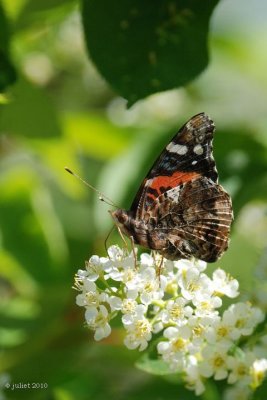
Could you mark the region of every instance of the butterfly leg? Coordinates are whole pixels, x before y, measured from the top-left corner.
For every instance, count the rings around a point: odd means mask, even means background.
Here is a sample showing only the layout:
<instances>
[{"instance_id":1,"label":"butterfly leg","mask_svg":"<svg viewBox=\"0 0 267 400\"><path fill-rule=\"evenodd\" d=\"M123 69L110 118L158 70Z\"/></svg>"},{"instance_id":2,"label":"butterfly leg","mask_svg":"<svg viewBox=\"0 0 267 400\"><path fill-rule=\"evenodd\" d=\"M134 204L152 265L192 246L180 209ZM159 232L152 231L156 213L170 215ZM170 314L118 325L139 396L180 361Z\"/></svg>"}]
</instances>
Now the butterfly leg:
<instances>
[{"instance_id":1,"label":"butterfly leg","mask_svg":"<svg viewBox=\"0 0 267 400\"><path fill-rule=\"evenodd\" d=\"M107 243L109 238L111 234L114 229L115 226L113 225L106 238L105 237L105 241L104 243L106 252L108 255L108 247Z\"/></svg>"},{"instance_id":2,"label":"butterfly leg","mask_svg":"<svg viewBox=\"0 0 267 400\"><path fill-rule=\"evenodd\" d=\"M128 252L129 252L128 245L122 232L119 226L117 226L118 232L124 244L127 251Z\"/></svg>"},{"instance_id":3,"label":"butterfly leg","mask_svg":"<svg viewBox=\"0 0 267 400\"><path fill-rule=\"evenodd\" d=\"M130 238L132 250L134 257L134 262L135 270L137 270L137 258L135 249L135 245L133 236L130 236Z\"/></svg>"},{"instance_id":4,"label":"butterfly leg","mask_svg":"<svg viewBox=\"0 0 267 400\"><path fill-rule=\"evenodd\" d=\"M156 275L157 275L159 282L160 284L160 278L162 270L164 257L162 255L160 260L159 265L157 265Z\"/></svg>"}]
</instances>

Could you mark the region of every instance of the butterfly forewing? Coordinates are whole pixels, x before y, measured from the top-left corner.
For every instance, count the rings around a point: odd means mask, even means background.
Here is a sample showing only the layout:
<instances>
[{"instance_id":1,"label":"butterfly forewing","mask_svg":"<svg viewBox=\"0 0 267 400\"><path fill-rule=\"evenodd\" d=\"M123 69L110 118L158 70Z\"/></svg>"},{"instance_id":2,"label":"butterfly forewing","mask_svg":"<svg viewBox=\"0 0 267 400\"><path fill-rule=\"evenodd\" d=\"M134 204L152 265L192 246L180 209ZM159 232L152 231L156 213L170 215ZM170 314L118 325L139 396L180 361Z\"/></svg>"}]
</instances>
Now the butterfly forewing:
<instances>
[{"instance_id":1,"label":"butterfly forewing","mask_svg":"<svg viewBox=\"0 0 267 400\"><path fill-rule=\"evenodd\" d=\"M136 218L142 218L147 208L151 206L157 197L159 197L163 192L180 184L193 179L202 174L210 178L216 183L218 177L212 153L212 143L214 131L215 130L213 121L204 113L200 113L192 118L182 127L165 148L153 165L142 184L131 206L131 210L136 213Z\"/></svg>"}]
</instances>

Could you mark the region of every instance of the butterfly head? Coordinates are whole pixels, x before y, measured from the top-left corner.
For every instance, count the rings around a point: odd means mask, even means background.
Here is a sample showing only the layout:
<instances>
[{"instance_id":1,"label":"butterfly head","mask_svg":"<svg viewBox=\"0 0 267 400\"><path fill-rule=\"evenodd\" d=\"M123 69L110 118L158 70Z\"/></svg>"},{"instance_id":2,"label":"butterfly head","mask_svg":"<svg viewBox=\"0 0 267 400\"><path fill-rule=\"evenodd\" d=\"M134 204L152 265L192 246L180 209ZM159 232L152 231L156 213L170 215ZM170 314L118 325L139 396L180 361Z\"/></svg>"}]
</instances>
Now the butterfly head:
<instances>
[{"instance_id":1,"label":"butterfly head","mask_svg":"<svg viewBox=\"0 0 267 400\"><path fill-rule=\"evenodd\" d=\"M132 218L131 217L130 212L122 209L117 209L114 211L110 211L112 217L115 223L121 230L124 233L128 236L131 236L131 222Z\"/></svg>"},{"instance_id":2,"label":"butterfly head","mask_svg":"<svg viewBox=\"0 0 267 400\"><path fill-rule=\"evenodd\" d=\"M120 226L123 225L128 222L129 217L127 211L122 209L116 209L115 211L111 211L110 213L116 224L116 225Z\"/></svg>"}]
</instances>

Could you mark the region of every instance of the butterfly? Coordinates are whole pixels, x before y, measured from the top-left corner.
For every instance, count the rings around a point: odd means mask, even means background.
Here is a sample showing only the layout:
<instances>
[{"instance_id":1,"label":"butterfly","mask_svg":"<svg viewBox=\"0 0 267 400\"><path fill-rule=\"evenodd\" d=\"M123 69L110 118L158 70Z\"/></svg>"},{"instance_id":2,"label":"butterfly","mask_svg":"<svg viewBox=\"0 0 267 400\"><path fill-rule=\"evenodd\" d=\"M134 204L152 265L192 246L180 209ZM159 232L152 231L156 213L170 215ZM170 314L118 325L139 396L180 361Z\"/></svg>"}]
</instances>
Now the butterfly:
<instances>
[{"instance_id":1,"label":"butterfly","mask_svg":"<svg viewBox=\"0 0 267 400\"><path fill-rule=\"evenodd\" d=\"M167 259L172 260L187 259L193 257L208 262L216 262L228 248L230 229L233 218L232 203L229 195L218 182L218 175L212 151L212 144L215 127L213 121L203 112L192 117L176 134L159 156L143 181L137 193L129 210L117 209L111 213L116 224L124 234L131 238L135 243L151 250L155 250Z\"/></svg>"}]
</instances>

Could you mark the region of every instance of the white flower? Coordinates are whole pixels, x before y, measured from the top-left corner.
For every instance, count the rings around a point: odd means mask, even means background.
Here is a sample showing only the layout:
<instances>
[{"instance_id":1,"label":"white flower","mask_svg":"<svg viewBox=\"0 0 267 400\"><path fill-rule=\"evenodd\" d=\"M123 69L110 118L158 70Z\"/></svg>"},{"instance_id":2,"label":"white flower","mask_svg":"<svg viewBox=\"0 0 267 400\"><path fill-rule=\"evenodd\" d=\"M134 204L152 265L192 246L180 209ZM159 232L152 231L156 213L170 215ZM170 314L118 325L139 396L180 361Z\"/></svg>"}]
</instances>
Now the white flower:
<instances>
[{"instance_id":1,"label":"white flower","mask_svg":"<svg viewBox=\"0 0 267 400\"><path fill-rule=\"evenodd\" d=\"M136 270L130 267L125 266L119 270L115 269L107 276L105 276L105 279L111 278L113 280L118 282L122 282L125 286L125 290L129 298L136 298L138 294L138 290L136 288L136 281L138 278L138 274Z\"/></svg>"},{"instance_id":2,"label":"white flower","mask_svg":"<svg viewBox=\"0 0 267 400\"><path fill-rule=\"evenodd\" d=\"M242 352L241 356L229 356L227 361L230 372L228 378L228 383L232 384L238 382L243 385L247 385L248 386L251 380L250 372L251 370L251 366L255 359L254 353L250 352L246 353Z\"/></svg>"},{"instance_id":3,"label":"white flower","mask_svg":"<svg viewBox=\"0 0 267 400\"><path fill-rule=\"evenodd\" d=\"M146 305L150 304L153 300L157 300L161 299L164 295L164 287L166 282L166 278L161 274L160 279L156 274L156 269L152 267L148 267L141 270L140 275L140 280L138 285L138 289L140 294L140 299L142 303Z\"/></svg>"},{"instance_id":4,"label":"white flower","mask_svg":"<svg viewBox=\"0 0 267 400\"><path fill-rule=\"evenodd\" d=\"M190 259L192 260L181 260L175 261L173 262L174 266L178 269L179 272L183 274L192 269L192 268L196 268L199 272L203 272L207 267L207 263L203 261L195 259Z\"/></svg>"},{"instance_id":5,"label":"white flower","mask_svg":"<svg viewBox=\"0 0 267 400\"><path fill-rule=\"evenodd\" d=\"M237 339L242 335L246 336L251 335L256 325L261 322L264 318L264 314L258 308L252 307L249 303L244 303L238 302L240 303L233 304L224 312L223 317L224 322L228 325L233 327L234 333L234 337Z\"/></svg>"},{"instance_id":6,"label":"white flower","mask_svg":"<svg viewBox=\"0 0 267 400\"><path fill-rule=\"evenodd\" d=\"M136 308L138 305L138 303L134 300L126 298L122 301L122 305L121 309L123 314L130 315L135 315L136 313ZM146 307L144 306L142 304L142 307L144 307L144 310L143 315L146 310Z\"/></svg>"},{"instance_id":7,"label":"white flower","mask_svg":"<svg viewBox=\"0 0 267 400\"><path fill-rule=\"evenodd\" d=\"M109 246L108 253L110 259L113 263L113 265L119 269L122 268L134 268L135 266L135 260L133 252L129 254L125 254L125 252L116 245L114 245L110 247ZM136 251L136 250L137 249L133 250Z\"/></svg>"},{"instance_id":8,"label":"white flower","mask_svg":"<svg viewBox=\"0 0 267 400\"><path fill-rule=\"evenodd\" d=\"M196 395L198 396L202 394L205 390L205 387L199 372L198 361L196 357L191 355L192 356L189 356L187 360L187 364L185 368L185 374L186 372L185 379L186 387L190 390L194 390Z\"/></svg>"},{"instance_id":9,"label":"white flower","mask_svg":"<svg viewBox=\"0 0 267 400\"><path fill-rule=\"evenodd\" d=\"M126 294L127 298L136 299L139 295L140 300L143 304L147 305L151 304L155 300L160 300L164 295L164 287L166 282L166 278L162 274L159 278L156 274L155 268L151 267L142 265L140 269L139 273L132 274L131 279L127 281L126 285Z\"/></svg>"},{"instance_id":10,"label":"white flower","mask_svg":"<svg viewBox=\"0 0 267 400\"><path fill-rule=\"evenodd\" d=\"M218 345L222 346L226 348L230 348L235 340L239 339L241 334L239 330L234 327L230 322L228 318L226 318L224 313L222 320L220 317L213 321L213 322L207 329L205 333L205 337L210 344Z\"/></svg>"},{"instance_id":11,"label":"white flower","mask_svg":"<svg viewBox=\"0 0 267 400\"><path fill-rule=\"evenodd\" d=\"M214 320L218 314L218 313L219 312L214 309L221 307L222 303L222 300L217 296L211 296L207 293L198 292L196 296L192 301L196 309L195 310L195 315L200 317L205 316L206 318L210 318Z\"/></svg>"},{"instance_id":12,"label":"white flower","mask_svg":"<svg viewBox=\"0 0 267 400\"><path fill-rule=\"evenodd\" d=\"M111 328L109 324L109 315L108 311L105 306L101 305L100 305L98 310L95 308L90 308L86 310L85 315L86 320L89 327L91 329L95 331L94 338L97 342L98 341L110 335L111 331Z\"/></svg>"},{"instance_id":13,"label":"white flower","mask_svg":"<svg viewBox=\"0 0 267 400\"><path fill-rule=\"evenodd\" d=\"M223 270L222 269L218 269L213 272L212 278L213 282L214 292L221 295L225 295L230 298L234 298L238 296L239 294L238 290L239 286L239 284L237 280L232 278L232 277Z\"/></svg>"},{"instance_id":14,"label":"white flower","mask_svg":"<svg viewBox=\"0 0 267 400\"><path fill-rule=\"evenodd\" d=\"M117 262L121 262L123 258L124 254L122 249L118 246L117 245L113 245L108 248L108 254L111 261Z\"/></svg>"},{"instance_id":15,"label":"white flower","mask_svg":"<svg viewBox=\"0 0 267 400\"><path fill-rule=\"evenodd\" d=\"M175 268L175 262L165 259L162 260L164 261L160 260L158 261L161 262L162 262L162 268L164 274L169 277L173 277L177 272L177 268Z\"/></svg>"},{"instance_id":16,"label":"white flower","mask_svg":"<svg viewBox=\"0 0 267 400\"><path fill-rule=\"evenodd\" d=\"M154 261L153 257L149 254L147 253L143 253L142 255L141 253L140 260L140 265L143 267L153 267L154 265Z\"/></svg>"},{"instance_id":17,"label":"white flower","mask_svg":"<svg viewBox=\"0 0 267 400\"><path fill-rule=\"evenodd\" d=\"M267 359L263 358L264 359L259 359L254 361L253 365L252 365L250 373L252 378L251 386L254 390L255 389L261 385L266 375L267 367Z\"/></svg>"},{"instance_id":18,"label":"white flower","mask_svg":"<svg viewBox=\"0 0 267 400\"><path fill-rule=\"evenodd\" d=\"M96 255L94 255L85 263L86 267L87 276L89 280L96 281L99 277L99 275L103 273L103 263L101 259L101 258Z\"/></svg>"},{"instance_id":19,"label":"white flower","mask_svg":"<svg viewBox=\"0 0 267 400\"><path fill-rule=\"evenodd\" d=\"M100 276L104 276L104 273L109 272L111 271L113 266L111 262L108 258L102 257L96 256L98 255L94 255L89 259L90 260L85 262L85 268L87 269L83 270L79 269L76 276L76 285L78 289L79 287L79 283L81 283L86 279L92 281L96 281Z\"/></svg>"},{"instance_id":20,"label":"white flower","mask_svg":"<svg viewBox=\"0 0 267 400\"><path fill-rule=\"evenodd\" d=\"M158 353L162 355L163 360L169 364L171 369L175 371L178 369L183 369L186 364L186 356L188 352L188 345L190 344L189 340L190 336L190 330L181 328L179 329L175 327L170 327L164 330L164 337L168 339L168 341L163 341L158 343L157 347Z\"/></svg>"},{"instance_id":21,"label":"white flower","mask_svg":"<svg viewBox=\"0 0 267 400\"><path fill-rule=\"evenodd\" d=\"M138 304L135 300L128 299L124 299L122 303L122 308L121 308L123 316L122 319L123 324L126 326L133 324L136 320L141 319L143 318L147 310L146 306L142 304Z\"/></svg>"},{"instance_id":22,"label":"white flower","mask_svg":"<svg viewBox=\"0 0 267 400\"><path fill-rule=\"evenodd\" d=\"M95 282L91 281L87 278L83 281L83 285L82 289L83 293L77 295L76 298L76 304L79 306L89 307L93 307L95 308L99 306L101 302L105 302L107 299L107 294L105 293L100 293L97 288Z\"/></svg>"},{"instance_id":23,"label":"white flower","mask_svg":"<svg viewBox=\"0 0 267 400\"><path fill-rule=\"evenodd\" d=\"M162 322L166 324L170 322L174 322L179 326L186 324L188 318L193 314L193 310L191 306L185 305L189 302L182 297L180 297L175 300L169 300L166 305L165 308L161 314L161 316Z\"/></svg>"},{"instance_id":24,"label":"white flower","mask_svg":"<svg viewBox=\"0 0 267 400\"><path fill-rule=\"evenodd\" d=\"M191 340L190 353L196 353L201 352L205 338L205 336L206 332L209 327L211 322L210 318L200 317L193 315L188 320L187 327L191 330L191 334L190 339ZM217 316L214 320L214 321L219 318Z\"/></svg>"},{"instance_id":25,"label":"white flower","mask_svg":"<svg viewBox=\"0 0 267 400\"><path fill-rule=\"evenodd\" d=\"M206 270L207 266L207 262L194 258L193 261L194 264L196 268L198 268L200 272L204 272L202 271Z\"/></svg>"},{"instance_id":26,"label":"white flower","mask_svg":"<svg viewBox=\"0 0 267 400\"><path fill-rule=\"evenodd\" d=\"M180 271L178 275L178 284L181 289L181 294L185 299L190 300L197 299L204 292L207 296L212 294L214 290L213 289L212 282L210 278L206 275L200 272L197 268L193 267L193 268L186 270Z\"/></svg>"},{"instance_id":27,"label":"white flower","mask_svg":"<svg viewBox=\"0 0 267 400\"><path fill-rule=\"evenodd\" d=\"M134 271L135 264L135 260L133 252L129 254L125 254L125 252L117 246L113 246L109 247L108 252L109 258L101 258L102 264L104 268L105 274L104 276L105 280L111 279L115 281L121 281L125 280L125 272Z\"/></svg>"},{"instance_id":28,"label":"white flower","mask_svg":"<svg viewBox=\"0 0 267 400\"><path fill-rule=\"evenodd\" d=\"M108 301L109 304L111 308L111 311L117 310L121 310L122 306L122 301L120 297L116 296L110 296L107 301Z\"/></svg>"},{"instance_id":29,"label":"white flower","mask_svg":"<svg viewBox=\"0 0 267 400\"><path fill-rule=\"evenodd\" d=\"M216 346L207 346L203 349L202 354L203 360L201 361L199 366L200 374L204 377L208 378L214 376L214 380L221 380L226 378L228 374L227 367L228 357L227 353L224 348L220 348Z\"/></svg>"},{"instance_id":30,"label":"white flower","mask_svg":"<svg viewBox=\"0 0 267 400\"><path fill-rule=\"evenodd\" d=\"M108 272L110 273L113 268L113 266L109 259L105 257L92 256L89 260L85 262L86 270L88 279L92 281L96 281L99 277L105 275L103 274Z\"/></svg>"},{"instance_id":31,"label":"white flower","mask_svg":"<svg viewBox=\"0 0 267 400\"><path fill-rule=\"evenodd\" d=\"M163 322L159 320L153 323L153 333L156 334L163 330L164 326L164 324L162 323Z\"/></svg>"},{"instance_id":32,"label":"white flower","mask_svg":"<svg viewBox=\"0 0 267 400\"><path fill-rule=\"evenodd\" d=\"M144 317L140 318L137 315L129 325L126 325L127 333L127 335L124 340L125 345L130 349L134 349L139 348L139 351L143 351L147 346L148 345L148 341L151 340L152 336L152 327L149 321L149 320Z\"/></svg>"}]
</instances>

